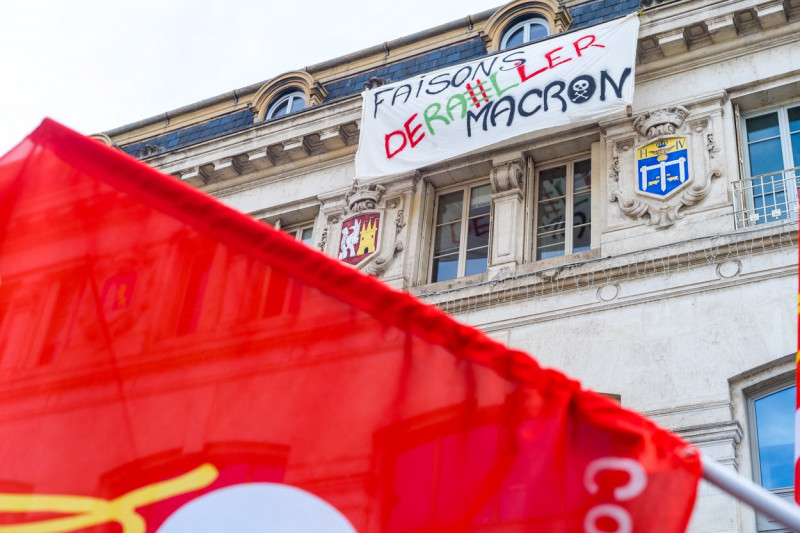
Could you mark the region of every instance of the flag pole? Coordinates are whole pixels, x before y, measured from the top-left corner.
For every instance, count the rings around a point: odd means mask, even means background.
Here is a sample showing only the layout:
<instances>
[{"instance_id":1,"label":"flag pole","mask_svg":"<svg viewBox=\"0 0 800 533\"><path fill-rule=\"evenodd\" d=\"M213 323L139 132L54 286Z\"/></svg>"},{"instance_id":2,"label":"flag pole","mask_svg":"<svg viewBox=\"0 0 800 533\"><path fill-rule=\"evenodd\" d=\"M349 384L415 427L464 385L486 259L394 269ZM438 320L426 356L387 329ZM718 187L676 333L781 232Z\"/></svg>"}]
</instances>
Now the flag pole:
<instances>
[{"instance_id":1,"label":"flag pole","mask_svg":"<svg viewBox=\"0 0 800 533\"><path fill-rule=\"evenodd\" d=\"M718 463L701 455L703 470L703 478L740 500L751 506L756 510L766 515L795 532L800 532L800 507L792 505L752 482L737 475Z\"/></svg>"}]
</instances>

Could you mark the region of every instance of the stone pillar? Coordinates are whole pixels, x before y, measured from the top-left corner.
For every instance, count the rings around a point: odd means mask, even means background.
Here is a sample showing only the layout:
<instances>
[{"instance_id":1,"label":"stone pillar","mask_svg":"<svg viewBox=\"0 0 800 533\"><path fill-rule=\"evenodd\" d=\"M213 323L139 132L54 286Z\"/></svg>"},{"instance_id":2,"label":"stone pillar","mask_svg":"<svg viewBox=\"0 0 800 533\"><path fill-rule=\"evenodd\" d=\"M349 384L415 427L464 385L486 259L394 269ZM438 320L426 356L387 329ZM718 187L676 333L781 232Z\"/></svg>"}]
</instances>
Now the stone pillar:
<instances>
[{"instance_id":1,"label":"stone pillar","mask_svg":"<svg viewBox=\"0 0 800 533\"><path fill-rule=\"evenodd\" d=\"M514 275L518 265L522 264L524 249L524 192L526 168L524 156L519 152L500 154L493 158L493 167L490 176L493 193L492 198L493 219L492 224L492 239L488 270L488 279L498 279Z\"/></svg>"}]
</instances>

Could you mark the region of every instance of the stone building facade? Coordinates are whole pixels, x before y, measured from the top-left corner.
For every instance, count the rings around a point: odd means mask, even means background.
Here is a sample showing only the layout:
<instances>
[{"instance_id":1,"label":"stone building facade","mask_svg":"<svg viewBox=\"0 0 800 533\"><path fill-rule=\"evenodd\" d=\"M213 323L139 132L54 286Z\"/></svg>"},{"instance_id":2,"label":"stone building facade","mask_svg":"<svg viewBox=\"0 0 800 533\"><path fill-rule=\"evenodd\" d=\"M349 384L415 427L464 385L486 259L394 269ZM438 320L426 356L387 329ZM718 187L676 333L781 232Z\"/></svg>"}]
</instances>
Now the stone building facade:
<instances>
[{"instance_id":1,"label":"stone building facade","mask_svg":"<svg viewBox=\"0 0 800 533\"><path fill-rule=\"evenodd\" d=\"M102 134L97 137L240 210L288 232L331 257L347 257L345 239L359 213L377 213L371 225L373 249L353 266L439 307L501 341L535 355L543 365L559 368L591 388L618 398L623 406L642 412L700 447L703 453L786 498L792 498L794 387L798 236L797 168L800 160L800 0L683 0L663 3L632 0L516 0L511 3L415 34L292 72ZM585 126L561 128L546 135L533 131L501 146L387 178L354 181L361 115L361 91L496 53L500 50L622 16L641 9L634 104L626 111ZM689 530L696 532L755 532L781 529L728 496L704 483ZM649 194L639 186L645 153L678 142L687 155L686 176L667 194Z\"/></svg>"}]
</instances>

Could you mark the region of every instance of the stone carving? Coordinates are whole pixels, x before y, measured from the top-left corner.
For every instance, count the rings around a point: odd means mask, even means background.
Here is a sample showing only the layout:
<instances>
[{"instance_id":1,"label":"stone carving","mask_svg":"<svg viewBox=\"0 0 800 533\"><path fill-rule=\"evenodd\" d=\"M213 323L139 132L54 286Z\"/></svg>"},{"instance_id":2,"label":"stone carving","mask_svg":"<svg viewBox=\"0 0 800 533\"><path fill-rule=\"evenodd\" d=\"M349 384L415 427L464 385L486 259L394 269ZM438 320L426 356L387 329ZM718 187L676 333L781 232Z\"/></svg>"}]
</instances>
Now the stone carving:
<instances>
[{"instance_id":1,"label":"stone carving","mask_svg":"<svg viewBox=\"0 0 800 533\"><path fill-rule=\"evenodd\" d=\"M325 249L327 244L328 233L328 229L329 228L325 227L322 232L321 236L320 241L317 245L318 249L324 252Z\"/></svg>"},{"instance_id":2,"label":"stone carving","mask_svg":"<svg viewBox=\"0 0 800 533\"><path fill-rule=\"evenodd\" d=\"M610 202L618 202L622 212L629 217L637 219L648 217L647 225L654 225L659 229L664 229L673 225L676 221L685 215L679 211L684 207L695 205L704 199L710 191L713 179L721 176L721 172L715 169L708 172L703 180L699 181L694 185L685 190L676 202L671 202L658 205L642 200L626 198L620 189L616 189L610 193Z\"/></svg>"},{"instance_id":3,"label":"stone carving","mask_svg":"<svg viewBox=\"0 0 800 533\"><path fill-rule=\"evenodd\" d=\"M706 145L706 149L709 154L709 158L714 159L719 151L720 153L720 149L717 145L714 139L713 133L708 133L706 137L707 141Z\"/></svg>"},{"instance_id":4,"label":"stone carving","mask_svg":"<svg viewBox=\"0 0 800 533\"><path fill-rule=\"evenodd\" d=\"M521 190L523 186L523 164L518 161L509 161L511 162L500 163L492 169L490 176L494 193L514 190Z\"/></svg>"},{"instance_id":5,"label":"stone carving","mask_svg":"<svg viewBox=\"0 0 800 533\"><path fill-rule=\"evenodd\" d=\"M346 193L345 198L348 205L348 212L355 213L359 213L366 210L376 209L385 191L385 186L373 183L363 186L359 185L358 179L354 179L351 189Z\"/></svg>"},{"instance_id":6,"label":"stone carving","mask_svg":"<svg viewBox=\"0 0 800 533\"><path fill-rule=\"evenodd\" d=\"M419 182L422 178L422 173L417 170L412 177L412 193L416 193L417 189L417 186Z\"/></svg>"},{"instance_id":7,"label":"stone carving","mask_svg":"<svg viewBox=\"0 0 800 533\"><path fill-rule=\"evenodd\" d=\"M389 252L385 255L377 258L368 265L365 269L366 273L376 276L382 275L389 267L398 254L403 251L403 245L400 241L396 241Z\"/></svg>"},{"instance_id":8,"label":"stone carving","mask_svg":"<svg viewBox=\"0 0 800 533\"><path fill-rule=\"evenodd\" d=\"M609 172L609 177L615 181L618 181L620 169L619 164L619 157L615 156L610 167Z\"/></svg>"},{"instance_id":9,"label":"stone carving","mask_svg":"<svg viewBox=\"0 0 800 533\"><path fill-rule=\"evenodd\" d=\"M396 236L398 236L406 224L404 220L403 214L403 210L401 209L400 211L399 209L395 220Z\"/></svg>"},{"instance_id":10,"label":"stone carving","mask_svg":"<svg viewBox=\"0 0 800 533\"><path fill-rule=\"evenodd\" d=\"M368 90L374 89L382 86L387 83L387 79L379 78L374 76L369 78L369 80L364 84L363 89Z\"/></svg>"},{"instance_id":11,"label":"stone carving","mask_svg":"<svg viewBox=\"0 0 800 533\"><path fill-rule=\"evenodd\" d=\"M650 139L673 134L680 128L686 117L690 114L688 110L682 106L674 106L655 111L642 113L634 122L634 126L640 134Z\"/></svg>"}]
</instances>

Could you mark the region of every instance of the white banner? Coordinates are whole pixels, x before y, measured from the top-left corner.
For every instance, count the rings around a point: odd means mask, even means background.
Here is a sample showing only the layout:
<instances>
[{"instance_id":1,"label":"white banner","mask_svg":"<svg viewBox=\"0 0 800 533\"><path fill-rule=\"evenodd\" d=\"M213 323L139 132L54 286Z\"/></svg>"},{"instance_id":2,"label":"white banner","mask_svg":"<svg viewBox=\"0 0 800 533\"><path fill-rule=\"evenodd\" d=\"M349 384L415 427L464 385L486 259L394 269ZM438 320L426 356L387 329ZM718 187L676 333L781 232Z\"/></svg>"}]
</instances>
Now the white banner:
<instances>
[{"instance_id":1,"label":"white banner","mask_svg":"<svg viewBox=\"0 0 800 533\"><path fill-rule=\"evenodd\" d=\"M635 13L627 17L493 55L485 58L364 92L360 139L356 160L356 176L368 178L394 174L415 169L473 151L528 132L556 126L593 121L633 104L634 73L639 20Z\"/></svg>"}]
</instances>

